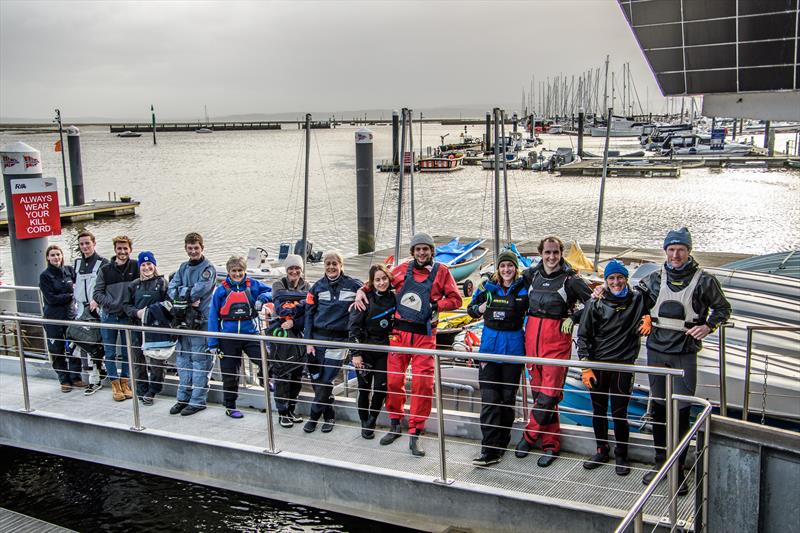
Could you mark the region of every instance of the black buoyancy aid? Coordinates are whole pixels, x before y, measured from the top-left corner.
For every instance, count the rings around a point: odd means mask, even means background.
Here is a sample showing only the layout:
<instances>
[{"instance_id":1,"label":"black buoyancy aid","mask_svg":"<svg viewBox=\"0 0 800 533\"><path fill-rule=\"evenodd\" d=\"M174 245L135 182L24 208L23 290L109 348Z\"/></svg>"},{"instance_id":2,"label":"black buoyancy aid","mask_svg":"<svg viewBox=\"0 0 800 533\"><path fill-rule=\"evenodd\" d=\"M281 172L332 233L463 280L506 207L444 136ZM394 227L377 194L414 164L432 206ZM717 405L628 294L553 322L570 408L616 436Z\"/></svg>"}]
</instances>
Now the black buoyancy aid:
<instances>
[{"instance_id":1,"label":"black buoyancy aid","mask_svg":"<svg viewBox=\"0 0 800 533\"><path fill-rule=\"evenodd\" d=\"M221 283L227 292L219 313L220 320L249 320L256 317L257 313L253 300L250 287L250 278L245 279L245 289L242 291L234 291L227 279Z\"/></svg>"},{"instance_id":2,"label":"black buoyancy aid","mask_svg":"<svg viewBox=\"0 0 800 533\"><path fill-rule=\"evenodd\" d=\"M567 317L570 312L566 290L566 283L572 273L568 270L563 270L557 276L549 278L536 271L528 289L529 315L542 318L561 319Z\"/></svg>"},{"instance_id":3,"label":"black buoyancy aid","mask_svg":"<svg viewBox=\"0 0 800 533\"><path fill-rule=\"evenodd\" d=\"M365 322L364 329L368 339L386 338L391 331L394 325L394 314L396 310L396 301L394 295L388 292L380 295L375 290L367 297L370 298L369 306L366 311L367 314Z\"/></svg>"},{"instance_id":4,"label":"black buoyancy aid","mask_svg":"<svg viewBox=\"0 0 800 533\"><path fill-rule=\"evenodd\" d=\"M511 286L506 295L501 295L491 292L487 294L488 305L484 314L484 322L486 327L501 331L514 331L522 328L525 320L528 303L524 293L525 289L524 283L518 283Z\"/></svg>"},{"instance_id":5,"label":"black buoyancy aid","mask_svg":"<svg viewBox=\"0 0 800 533\"><path fill-rule=\"evenodd\" d=\"M413 275L414 261L409 261L403 285L396 297L397 312L401 320L424 327L429 336L432 332L432 324L433 308L431 304L431 295L433 283L436 277L440 264L435 262L426 279L421 282L416 281Z\"/></svg>"},{"instance_id":6,"label":"black buoyancy aid","mask_svg":"<svg viewBox=\"0 0 800 533\"><path fill-rule=\"evenodd\" d=\"M166 280L163 277L159 276L148 280L136 280L133 282L134 286L134 307L137 309L143 309L153 304L160 303L164 298L167 288Z\"/></svg>"}]
</instances>

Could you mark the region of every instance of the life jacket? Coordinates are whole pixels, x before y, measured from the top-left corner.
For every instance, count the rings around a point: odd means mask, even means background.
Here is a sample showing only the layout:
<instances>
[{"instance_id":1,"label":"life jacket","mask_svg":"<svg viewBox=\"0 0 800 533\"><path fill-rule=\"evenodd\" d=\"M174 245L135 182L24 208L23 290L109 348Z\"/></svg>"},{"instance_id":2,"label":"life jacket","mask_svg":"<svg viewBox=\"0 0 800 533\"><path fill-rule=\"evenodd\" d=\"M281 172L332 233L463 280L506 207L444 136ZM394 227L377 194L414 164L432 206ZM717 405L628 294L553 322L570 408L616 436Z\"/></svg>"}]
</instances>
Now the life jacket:
<instances>
[{"instance_id":1,"label":"life jacket","mask_svg":"<svg viewBox=\"0 0 800 533\"><path fill-rule=\"evenodd\" d=\"M145 281L139 280L135 280L132 284L134 295L134 306L138 309L145 308L153 304L160 303L166 294L167 286L166 280L160 276L153 279L152 283L145 285Z\"/></svg>"},{"instance_id":2,"label":"life jacket","mask_svg":"<svg viewBox=\"0 0 800 533\"><path fill-rule=\"evenodd\" d=\"M219 318L222 320L229 320L234 321L249 320L255 318L257 314L251 292L250 285L250 278L245 279L245 289L242 291L234 291L232 287L226 280L221 283L226 292L225 298L219 312Z\"/></svg>"},{"instance_id":3,"label":"life jacket","mask_svg":"<svg viewBox=\"0 0 800 533\"><path fill-rule=\"evenodd\" d=\"M484 315L484 322L486 327L500 331L512 331L519 330L523 327L528 306L524 293L525 289L524 284L519 281L510 286L506 294L500 294L492 291L496 286L486 286L487 294L487 306Z\"/></svg>"},{"instance_id":4,"label":"life jacket","mask_svg":"<svg viewBox=\"0 0 800 533\"><path fill-rule=\"evenodd\" d=\"M528 290L529 315L544 318L561 319L567 317L571 311L566 290L566 281L572 277L572 271L564 270L552 279L544 276L537 270L534 275Z\"/></svg>"},{"instance_id":5,"label":"life jacket","mask_svg":"<svg viewBox=\"0 0 800 533\"><path fill-rule=\"evenodd\" d=\"M436 277L440 264L435 261L431 271L424 281L420 282L416 281L413 275L414 261L409 261L403 285L396 297L398 315L401 320L419 326L423 326L428 335L432 335L432 328L433 308L431 304L431 295L433 283Z\"/></svg>"},{"instance_id":6,"label":"life jacket","mask_svg":"<svg viewBox=\"0 0 800 533\"><path fill-rule=\"evenodd\" d=\"M394 314L396 310L396 303L391 294L386 294L379 296L376 292L372 292L374 299L371 299L370 304L366 311L368 315L366 318L364 329L368 339L385 338L391 333L394 325ZM381 296L389 296L387 298Z\"/></svg>"},{"instance_id":7,"label":"life jacket","mask_svg":"<svg viewBox=\"0 0 800 533\"><path fill-rule=\"evenodd\" d=\"M81 257L75 260L74 265L75 274L74 297L77 303L85 306L91 301L96 282L97 275L99 270L102 265L102 261L98 255L91 272L85 273L80 273L81 268L85 262L85 258Z\"/></svg>"},{"instance_id":8,"label":"life jacket","mask_svg":"<svg viewBox=\"0 0 800 533\"><path fill-rule=\"evenodd\" d=\"M653 327L684 332L698 324L699 316L692 306L692 300L694 291L698 284L703 270L698 268L687 285L681 290L676 292L669 289L666 269L662 267L659 293L651 315Z\"/></svg>"}]
</instances>

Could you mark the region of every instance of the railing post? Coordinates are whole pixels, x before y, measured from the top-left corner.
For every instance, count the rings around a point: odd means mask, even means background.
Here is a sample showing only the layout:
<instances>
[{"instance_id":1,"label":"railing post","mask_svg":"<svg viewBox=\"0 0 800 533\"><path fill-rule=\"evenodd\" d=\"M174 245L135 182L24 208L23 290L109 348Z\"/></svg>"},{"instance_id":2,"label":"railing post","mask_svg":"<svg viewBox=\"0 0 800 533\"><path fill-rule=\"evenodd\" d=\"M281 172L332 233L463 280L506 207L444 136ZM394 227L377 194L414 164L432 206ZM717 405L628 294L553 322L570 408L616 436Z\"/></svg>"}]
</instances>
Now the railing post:
<instances>
[{"instance_id":1,"label":"railing post","mask_svg":"<svg viewBox=\"0 0 800 533\"><path fill-rule=\"evenodd\" d=\"M750 388L751 362L752 360L752 342L753 330L748 325L746 336L746 347L744 373L744 387L742 405L742 413L741 418L744 422L748 420Z\"/></svg>"},{"instance_id":2,"label":"railing post","mask_svg":"<svg viewBox=\"0 0 800 533\"><path fill-rule=\"evenodd\" d=\"M719 350L719 386L720 416L727 417L727 403L726 380L726 329L730 324L725 323L720 325L718 334Z\"/></svg>"},{"instance_id":3,"label":"railing post","mask_svg":"<svg viewBox=\"0 0 800 533\"><path fill-rule=\"evenodd\" d=\"M711 417L709 414L705 421L703 451L703 470L702 491L703 495L702 504L702 518L700 531L708 531L709 496L709 485L710 449Z\"/></svg>"},{"instance_id":4,"label":"railing post","mask_svg":"<svg viewBox=\"0 0 800 533\"><path fill-rule=\"evenodd\" d=\"M263 385L266 405L265 408L267 423L267 428L268 446L265 452L271 454L276 454L274 436L274 429L271 406L271 393L269 385L269 371L268 362L266 341L262 339L259 341L261 354L262 372L264 379Z\"/></svg>"},{"instance_id":5,"label":"railing post","mask_svg":"<svg viewBox=\"0 0 800 533\"><path fill-rule=\"evenodd\" d=\"M634 533L643 533L644 529L643 518L643 514L641 511L636 514L634 521Z\"/></svg>"},{"instance_id":6,"label":"railing post","mask_svg":"<svg viewBox=\"0 0 800 533\"><path fill-rule=\"evenodd\" d=\"M674 378L670 375L666 375L665 397L666 419L666 458L671 457L676 448L676 438L678 431L678 416L677 401L673 401L673 392ZM680 466L678 461L678 465L673 464L668 473L668 480L669 522L672 527L677 523L677 504L678 480L678 469Z\"/></svg>"},{"instance_id":7,"label":"railing post","mask_svg":"<svg viewBox=\"0 0 800 533\"><path fill-rule=\"evenodd\" d=\"M141 424L138 400L139 400L136 390L137 388L135 375L136 371L134 364L132 350L132 331L126 328L125 333L128 365L129 367L129 376L130 386L133 392L133 409L134 425L131 429L135 431L141 431L145 428Z\"/></svg>"},{"instance_id":8,"label":"railing post","mask_svg":"<svg viewBox=\"0 0 800 533\"><path fill-rule=\"evenodd\" d=\"M522 408L523 414L522 421L527 421L527 418L530 416L529 411L528 386L529 387L528 381L526 378L526 368L523 364L523 367L520 378L522 390Z\"/></svg>"},{"instance_id":9,"label":"railing post","mask_svg":"<svg viewBox=\"0 0 800 533\"><path fill-rule=\"evenodd\" d=\"M20 366L20 372L22 383L23 400L24 406L24 411L29 413L33 411L30 406L30 399L26 365L23 344L22 329L20 320L16 320L17 332L17 347ZM47 351L47 346L45 343L45 348Z\"/></svg>"},{"instance_id":10,"label":"railing post","mask_svg":"<svg viewBox=\"0 0 800 533\"><path fill-rule=\"evenodd\" d=\"M441 372L440 365L440 359L438 355L434 355L434 366L435 392L437 409L438 427L439 458L440 460L440 478L435 482L446 484L452 484L453 481L447 479L446 457L444 412L442 390Z\"/></svg>"}]
</instances>

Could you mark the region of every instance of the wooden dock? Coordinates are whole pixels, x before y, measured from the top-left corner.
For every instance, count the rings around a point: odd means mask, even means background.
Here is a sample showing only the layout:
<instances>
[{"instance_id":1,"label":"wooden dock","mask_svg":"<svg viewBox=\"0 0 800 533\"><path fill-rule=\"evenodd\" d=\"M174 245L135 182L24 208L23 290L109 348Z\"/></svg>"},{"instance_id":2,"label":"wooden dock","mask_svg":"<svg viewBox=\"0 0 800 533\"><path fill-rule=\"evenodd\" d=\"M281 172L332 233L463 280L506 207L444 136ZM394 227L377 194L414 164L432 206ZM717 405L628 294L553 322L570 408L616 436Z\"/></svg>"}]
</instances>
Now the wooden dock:
<instances>
[{"instance_id":1,"label":"wooden dock","mask_svg":"<svg viewBox=\"0 0 800 533\"><path fill-rule=\"evenodd\" d=\"M614 177L659 178L679 178L681 171L681 164L677 162L664 161L660 162L639 159L635 160L609 159L607 172L607 176ZM558 170L562 176L602 176L603 166L602 159L584 159L560 166Z\"/></svg>"},{"instance_id":2,"label":"wooden dock","mask_svg":"<svg viewBox=\"0 0 800 533\"><path fill-rule=\"evenodd\" d=\"M106 218L135 215L135 210L141 203L137 201L93 201L85 204L74 206L60 206L60 216L62 223L68 223L94 219L97 218ZM8 213L5 209L0 215L0 231L8 232Z\"/></svg>"},{"instance_id":3,"label":"wooden dock","mask_svg":"<svg viewBox=\"0 0 800 533\"><path fill-rule=\"evenodd\" d=\"M10 510L4 508L0 508L0 531L8 533L74 533L73 530L68 529Z\"/></svg>"},{"instance_id":4,"label":"wooden dock","mask_svg":"<svg viewBox=\"0 0 800 533\"><path fill-rule=\"evenodd\" d=\"M256 130L281 130L281 124L274 122L236 122L202 123L164 123L156 124L156 132L192 132L202 128L207 128L216 131L233 131ZM121 133L127 131L139 133L148 133L152 132L152 124L136 123L138 124L113 124L109 126L111 133Z\"/></svg>"}]
</instances>

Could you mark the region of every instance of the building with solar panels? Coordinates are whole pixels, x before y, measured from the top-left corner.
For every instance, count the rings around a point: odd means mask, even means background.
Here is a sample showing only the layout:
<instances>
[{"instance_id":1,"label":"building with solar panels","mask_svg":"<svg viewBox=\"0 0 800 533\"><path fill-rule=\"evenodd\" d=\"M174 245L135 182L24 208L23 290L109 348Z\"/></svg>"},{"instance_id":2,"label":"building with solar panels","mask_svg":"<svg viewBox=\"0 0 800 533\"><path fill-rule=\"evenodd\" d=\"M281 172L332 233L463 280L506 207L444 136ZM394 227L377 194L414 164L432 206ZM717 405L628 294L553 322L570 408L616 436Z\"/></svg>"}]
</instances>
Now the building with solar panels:
<instances>
[{"instance_id":1,"label":"building with solar panels","mask_svg":"<svg viewBox=\"0 0 800 533\"><path fill-rule=\"evenodd\" d=\"M799 60L800 0L617 0L639 44L664 96L703 95L703 114L707 116L752 118L771 120L800 120L800 65Z\"/></svg>"}]
</instances>

